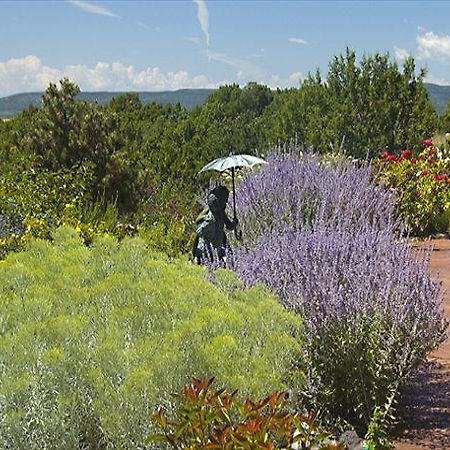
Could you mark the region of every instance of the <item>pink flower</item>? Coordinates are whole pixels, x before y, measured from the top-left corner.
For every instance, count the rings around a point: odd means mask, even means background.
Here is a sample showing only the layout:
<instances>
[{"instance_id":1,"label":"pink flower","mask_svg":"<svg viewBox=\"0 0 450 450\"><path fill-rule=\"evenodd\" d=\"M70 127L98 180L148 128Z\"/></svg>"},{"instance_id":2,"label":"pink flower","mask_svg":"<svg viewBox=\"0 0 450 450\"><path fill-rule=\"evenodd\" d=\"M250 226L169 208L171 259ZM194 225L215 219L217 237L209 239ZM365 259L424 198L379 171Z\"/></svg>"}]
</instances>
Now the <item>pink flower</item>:
<instances>
[{"instance_id":1,"label":"pink flower","mask_svg":"<svg viewBox=\"0 0 450 450\"><path fill-rule=\"evenodd\" d=\"M427 140L422 140L421 143L426 147L434 146L433 145L433 141L430 139L425 139Z\"/></svg>"},{"instance_id":2,"label":"pink flower","mask_svg":"<svg viewBox=\"0 0 450 450\"><path fill-rule=\"evenodd\" d=\"M396 160L396 156L394 155L388 155L386 158L387 161L394 161Z\"/></svg>"},{"instance_id":3,"label":"pink flower","mask_svg":"<svg viewBox=\"0 0 450 450\"><path fill-rule=\"evenodd\" d=\"M402 152L401 155L403 158L407 158L412 154L411 150L406 150Z\"/></svg>"},{"instance_id":4,"label":"pink flower","mask_svg":"<svg viewBox=\"0 0 450 450\"><path fill-rule=\"evenodd\" d=\"M412 164L416 164L417 163L417 159L415 158L414 157L411 161Z\"/></svg>"},{"instance_id":5,"label":"pink flower","mask_svg":"<svg viewBox=\"0 0 450 450\"><path fill-rule=\"evenodd\" d=\"M431 155L433 155L437 153L436 150L432 149L430 149L429 151L428 149L428 154Z\"/></svg>"},{"instance_id":6,"label":"pink flower","mask_svg":"<svg viewBox=\"0 0 450 450\"><path fill-rule=\"evenodd\" d=\"M421 176L425 176L428 175L429 171L428 173L428 170L424 169L426 170L422 170L421 175Z\"/></svg>"}]
</instances>

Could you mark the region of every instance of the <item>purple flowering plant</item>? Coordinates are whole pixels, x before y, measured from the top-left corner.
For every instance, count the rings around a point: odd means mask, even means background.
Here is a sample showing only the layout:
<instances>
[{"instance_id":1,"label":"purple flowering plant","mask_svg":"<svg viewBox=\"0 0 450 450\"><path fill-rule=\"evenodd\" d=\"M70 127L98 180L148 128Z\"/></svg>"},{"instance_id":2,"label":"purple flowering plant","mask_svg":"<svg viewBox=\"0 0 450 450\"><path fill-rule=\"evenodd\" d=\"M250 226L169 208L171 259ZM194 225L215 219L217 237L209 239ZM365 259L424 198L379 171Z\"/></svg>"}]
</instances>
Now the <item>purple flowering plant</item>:
<instances>
[{"instance_id":1,"label":"purple flowering plant","mask_svg":"<svg viewBox=\"0 0 450 450\"><path fill-rule=\"evenodd\" d=\"M393 194L374 182L370 165L344 162L325 166L316 156L307 155L299 159L294 152L286 154L273 154L268 159L269 164L257 172L248 174L239 185L237 195L240 221L246 240L234 249L234 270L247 285L262 283L278 295L282 304L304 316L307 333L307 350L318 394L314 401L324 405L331 417L348 421L360 432L367 431L376 410L379 421L380 409L391 404L399 386L406 381L411 371L432 349L436 348L445 336L446 326L441 309L442 291L439 283L431 279L428 269L428 254L424 252L415 253L402 235L402 224L394 219ZM384 411L382 416L387 418L391 411Z\"/></svg>"},{"instance_id":2,"label":"purple flowering plant","mask_svg":"<svg viewBox=\"0 0 450 450\"><path fill-rule=\"evenodd\" d=\"M338 226L351 232L367 228L383 229L392 225L395 206L393 202L393 193L385 190L382 185L377 186L372 183L372 173L370 165L366 164L360 167L345 160L337 160L335 164L326 164L315 155L306 155L300 160L295 152L285 154L273 153L267 159L268 164L257 172L252 172L239 183L237 191L237 206L239 213L240 225L246 238L247 245L256 243L261 236L271 230L281 231L285 225L297 231L319 220L321 225L332 229Z\"/></svg>"}]
</instances>

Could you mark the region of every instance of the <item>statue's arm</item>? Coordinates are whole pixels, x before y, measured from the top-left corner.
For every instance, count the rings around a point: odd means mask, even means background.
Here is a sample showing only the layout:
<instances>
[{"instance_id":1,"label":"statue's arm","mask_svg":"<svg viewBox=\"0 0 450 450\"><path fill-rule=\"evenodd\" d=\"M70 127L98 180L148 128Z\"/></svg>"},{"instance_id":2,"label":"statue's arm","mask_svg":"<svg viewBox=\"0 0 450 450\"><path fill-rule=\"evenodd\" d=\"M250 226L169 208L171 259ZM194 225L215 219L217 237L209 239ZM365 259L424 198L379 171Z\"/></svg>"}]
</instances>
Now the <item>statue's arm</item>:
<instances>
[{"instance_id":1,"label":"statue's arm","mask_svg":"<svg viewBox=\"0 0 450 450\"><path fill-rule=\"evenodd\" d=\"M235 230L238 224L238 220L239 219L235 218L231 221L225 213L225 218L224 222L226 227L228 230Z\"/></svg>"}]
</instances>

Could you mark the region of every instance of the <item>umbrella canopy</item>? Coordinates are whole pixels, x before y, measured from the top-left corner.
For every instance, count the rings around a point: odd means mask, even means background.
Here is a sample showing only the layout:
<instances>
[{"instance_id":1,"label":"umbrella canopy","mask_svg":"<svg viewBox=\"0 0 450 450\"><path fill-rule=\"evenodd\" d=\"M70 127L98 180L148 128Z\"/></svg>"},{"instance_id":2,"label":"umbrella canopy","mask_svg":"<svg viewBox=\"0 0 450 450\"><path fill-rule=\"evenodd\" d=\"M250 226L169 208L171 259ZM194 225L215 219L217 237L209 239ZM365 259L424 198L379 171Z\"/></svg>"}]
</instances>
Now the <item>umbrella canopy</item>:
<instances>
[{"instance_id":1,"label":"umbrella canopy","mask_svg":"<svg viewBox=\"0 0 450 450\"><path fill-rule=\"evenodd\" d=\"M200 172L205 172L211 170L215 170L221 172L226 170L235 168L240 167L252 167L259 164L268 164L262 159L254 156L242 154L243 155L232 155L214 160L203 167Z\"/></svg>"}]
</instances>

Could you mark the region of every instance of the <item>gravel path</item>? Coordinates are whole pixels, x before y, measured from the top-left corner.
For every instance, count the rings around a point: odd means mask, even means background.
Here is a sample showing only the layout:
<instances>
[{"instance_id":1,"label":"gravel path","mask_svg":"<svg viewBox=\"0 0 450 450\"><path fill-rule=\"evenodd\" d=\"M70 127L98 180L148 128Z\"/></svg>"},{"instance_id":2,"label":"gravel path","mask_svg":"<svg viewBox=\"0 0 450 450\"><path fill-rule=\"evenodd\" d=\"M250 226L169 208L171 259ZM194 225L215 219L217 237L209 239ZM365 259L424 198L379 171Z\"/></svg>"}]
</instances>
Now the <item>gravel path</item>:
<instances>
[{"instance_id":1,"label":"gravel path","mask_svg":"<svg viewBox=\"0 0 450 450\"><path fill-rule=\"evenodd\" d=\"M450 340L447 340L441 347L430 355L427 361L418 372L411 384L402 390L402 400L398 407L399 423L396 433L398 437L395 443L395 450L442 449L450 449ZM431 256L430 268L432 273L440 278L446 291L443 305L446 316L450 319L450 239L440 239L432 241L434 249Z\"/></svg>"}]
</instances>

